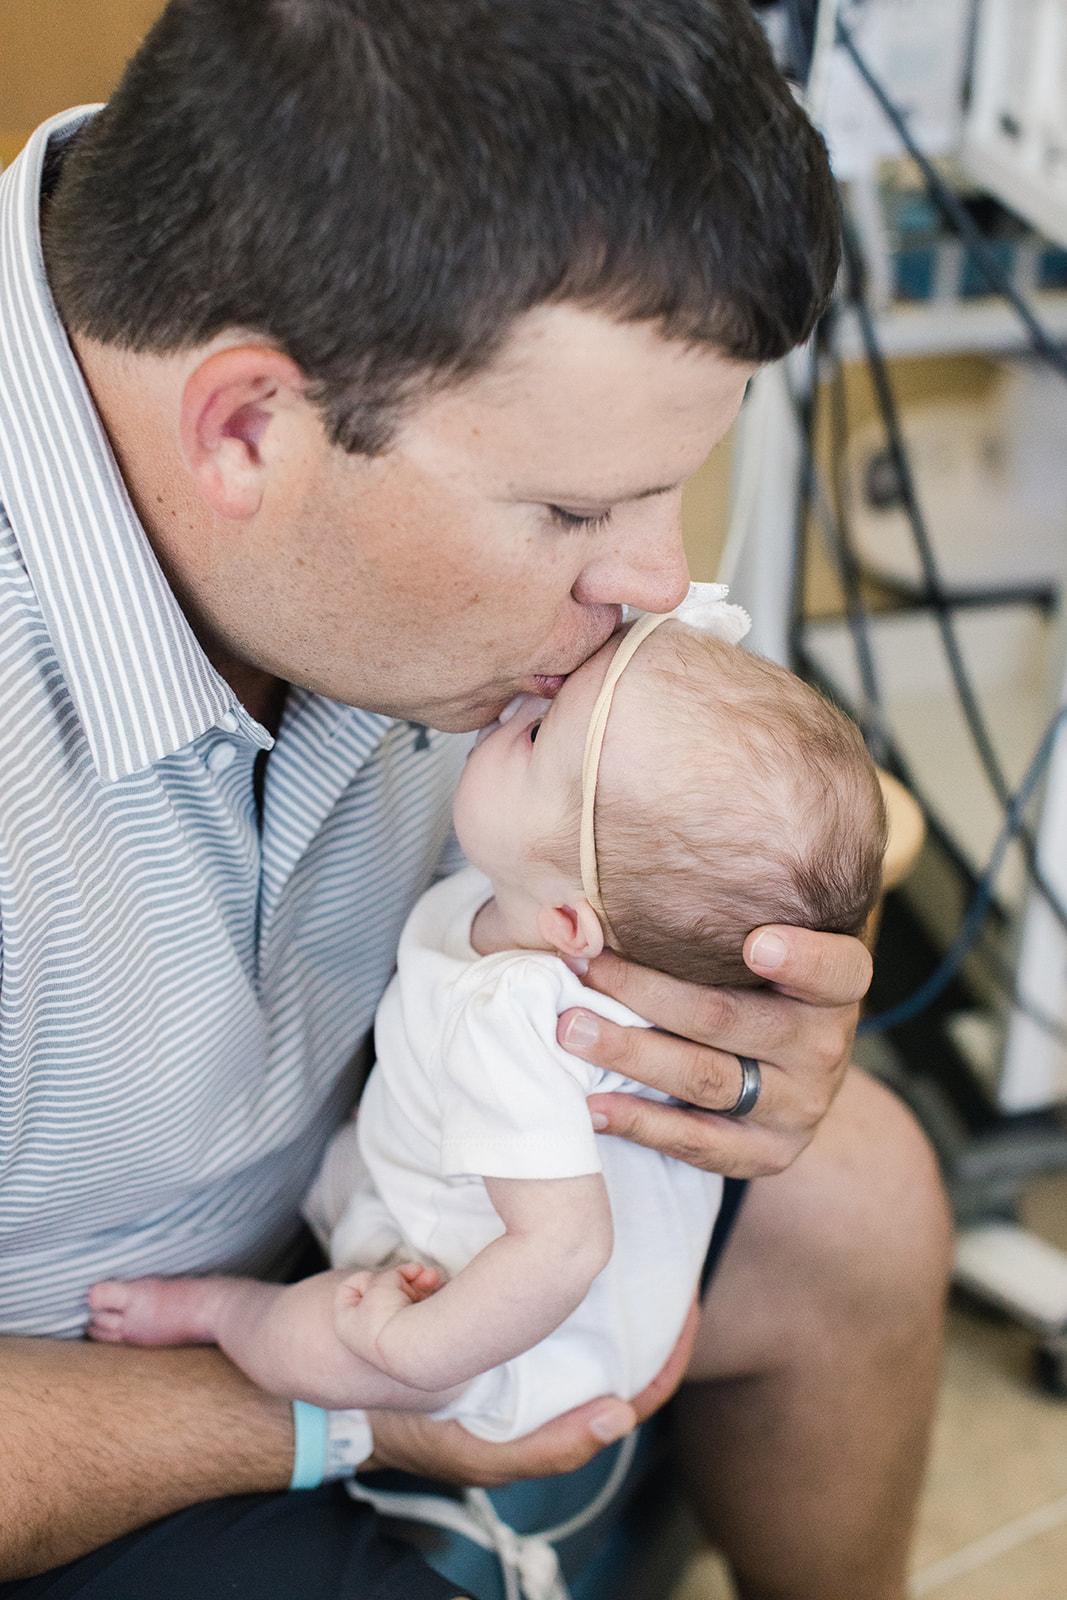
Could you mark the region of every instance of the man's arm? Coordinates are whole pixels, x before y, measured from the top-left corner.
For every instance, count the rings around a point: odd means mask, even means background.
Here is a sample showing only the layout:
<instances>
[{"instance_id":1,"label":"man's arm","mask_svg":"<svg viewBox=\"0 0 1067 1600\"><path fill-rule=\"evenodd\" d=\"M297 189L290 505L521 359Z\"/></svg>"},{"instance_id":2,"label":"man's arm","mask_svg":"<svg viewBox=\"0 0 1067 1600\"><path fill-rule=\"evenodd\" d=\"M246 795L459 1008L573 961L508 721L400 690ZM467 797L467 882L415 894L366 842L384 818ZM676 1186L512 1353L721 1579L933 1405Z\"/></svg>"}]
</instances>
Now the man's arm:
<instances>
[{"instance_id":1,"label":"man's arm","mask_svg":"<svg viewBox=\"0 0 1067 1600\"><path fill-rule=\"evenodd\" d=\"M0 1338L0 1581L29 1577L86 1554L114 1538L200 1501L231 1494L286 1490L293 1467L293 1428L290 1402L261 1392L214 1347L140 1348L71 1341ZM421 1475L457 1482L496 1483L576 1469L664 1401L680 1381L692 1342L694 1317L670 1361L643 1397L631 1404L610 1396L594 1400L513 1444L495 1445L476 1439L457 1424L396 1412L374 1412L375 1465L402 1464Z\"/></svg>"},{"instance_id":2,"label":"man's arm","mask_svg":"<svg viewBox=\"0 0 1067 1600\"><path fill-rule=\"evenodd\" d=\"M286 1489L293 1467L293 1427L290 1403L259 1391L214 1348L136 1349L76 1341L9 1338L0 1341L0 1580L26 1577L67 1562L131 1530L194 1503L227 1494Z\"/></svg>"},{"instance_id":3,"label":"man's arm","mask_svg":"<svg viewBox=\"0 0 1067 1600\"><path fill-rule=\"evenodd\" d=\"M699 1167L739 1178L783 1172L808 1144L845 1078L860 1001L871 980L871 955L857 939L788 927L755 929L744 942L745 963L773 986L755 989L713 989L685 983L628 963L608 951L589 965L587 985L617 998L656 1026L649 1030L620 1027L591 1012L571 1009L559 1018L558 1042L581 1058L665 1091L695 1109L666 1106L628 1095L593 1095L588 1102L598 1129L629 1138ZM736 1101L740 1085L739 1053L757 1059L762 1067L763 1086L756 1108L742 1120L715 1114Z\"/></svg>"}]
</instances>

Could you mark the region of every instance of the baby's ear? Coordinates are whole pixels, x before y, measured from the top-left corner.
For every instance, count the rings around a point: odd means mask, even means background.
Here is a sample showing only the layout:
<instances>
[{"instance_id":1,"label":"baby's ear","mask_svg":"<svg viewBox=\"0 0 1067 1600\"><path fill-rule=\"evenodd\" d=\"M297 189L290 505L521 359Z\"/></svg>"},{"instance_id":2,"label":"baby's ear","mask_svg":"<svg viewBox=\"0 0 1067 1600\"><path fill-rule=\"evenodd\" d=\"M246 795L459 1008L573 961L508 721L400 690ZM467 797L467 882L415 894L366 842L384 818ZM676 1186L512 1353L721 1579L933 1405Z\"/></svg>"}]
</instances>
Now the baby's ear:
<instances>
[{"instance_id":1,"label":"baby's ear","mask_svg":"<svg viewBox=\"0 0 1067 1600\"><path fill-rule=\"evenodd\" d=\"M588 901L583 898L576 901L574 906L564 905L560 906L542 905L538 911L537 928L545 943L566 956L578 956L591 960L600 954L604 946L603 930L596 912Z\"/></svg>"}]
</instances>

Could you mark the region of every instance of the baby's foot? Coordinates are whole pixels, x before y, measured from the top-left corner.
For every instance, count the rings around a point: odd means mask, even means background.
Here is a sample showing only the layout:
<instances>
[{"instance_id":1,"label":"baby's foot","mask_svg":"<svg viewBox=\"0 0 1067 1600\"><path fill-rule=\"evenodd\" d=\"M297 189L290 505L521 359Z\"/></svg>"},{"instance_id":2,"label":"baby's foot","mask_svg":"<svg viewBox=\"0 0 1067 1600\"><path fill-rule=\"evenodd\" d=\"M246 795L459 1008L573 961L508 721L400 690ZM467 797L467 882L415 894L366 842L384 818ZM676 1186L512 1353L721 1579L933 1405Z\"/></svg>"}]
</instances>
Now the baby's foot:
<instances>
[{"instance_id":1,"label":"baby's foot","mask_svg":"<svg viewBox=\"0 0 1067 1600\"><path fill-rule=\"evenodd\" d=\"M94 1340L143 1345L173 1345L214 1342L214 1313L217 1308L212 1279L176 1279L147 1278L133 1281L102 1281L94 1285L89 1292L90 1317L87 1331Z\"/></svg>"}]
</instances>

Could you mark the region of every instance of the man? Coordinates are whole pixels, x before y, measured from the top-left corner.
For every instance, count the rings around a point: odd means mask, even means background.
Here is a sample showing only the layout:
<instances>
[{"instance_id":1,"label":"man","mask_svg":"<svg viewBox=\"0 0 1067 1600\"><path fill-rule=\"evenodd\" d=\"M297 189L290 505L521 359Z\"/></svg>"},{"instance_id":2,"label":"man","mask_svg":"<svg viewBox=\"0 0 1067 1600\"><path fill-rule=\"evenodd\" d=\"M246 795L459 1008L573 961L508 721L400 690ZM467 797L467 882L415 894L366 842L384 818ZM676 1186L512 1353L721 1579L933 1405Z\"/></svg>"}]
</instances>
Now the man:
<instances>
[{"instance_id":1,"label":"man","mask_svg":"<svg viewBox=\"0 0 1067 1600\"><path fill-rule=\"evenodd\" d=\"M104 113L41 132L3 182L0 388L3 684L0 1299L5 1436L0 1595L342 1595L453 1594L334 1488L287 1496L295 1441L289 1403L253 1390L214 1350L136 1351L78 1343L86 1289L95 1278L158 1271L284 1271L297 1235L297 1207L325 1141L357 1093L356 1065L407 909L438 868L462 740L524 688L549 693L614 630L622 603L665 611L684 593L680 484L729 426L752 370L806 336L833 283L837 219L825 157L737 0L173 0ZM509 1447L490 1447L416 1414L375 1413L372 1461L458 1482L499 1482L574 1468L664 1400L689 1362L678 1444L700 1509L750 1598L899 1600L934 1380L947 1243L943 1209L927 1149L898 1105L843 1067L870 960L857 943L778 928L749 935L747 961L774 989L707 992L602 957L588 977L658 1024L658 1033L615 1030L580 1010L560 1018L561 1040L582 1057L664 1088L692 1109L607 1097L590 1102L595 1124L737 1178L757 1176L688 1350L633 1405L609 1396ZM738 1101L741 1054L762 1064L762 1094L743 1121L716 1116Z\"/></svg>"}]
</instances>

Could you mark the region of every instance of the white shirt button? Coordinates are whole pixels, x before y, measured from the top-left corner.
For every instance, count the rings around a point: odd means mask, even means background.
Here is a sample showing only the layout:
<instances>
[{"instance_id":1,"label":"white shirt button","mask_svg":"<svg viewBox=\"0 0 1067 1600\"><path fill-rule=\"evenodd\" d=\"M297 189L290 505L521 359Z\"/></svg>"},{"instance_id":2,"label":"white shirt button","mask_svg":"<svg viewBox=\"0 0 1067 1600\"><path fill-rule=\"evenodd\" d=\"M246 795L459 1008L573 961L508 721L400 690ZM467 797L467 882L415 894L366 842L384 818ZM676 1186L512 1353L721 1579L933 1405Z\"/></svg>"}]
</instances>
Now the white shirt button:
<instances>
[{"instance_id":1,"label":"white shirt button","mask_svg":"<svg viewBox=\"0 0 1067 1600\"><path fill-rule=\"evenodd\" d=\"M228 711L219 716L218 723L219 728L229 733L237 733L239 725L236 715L232 711Z\"/></svg>"},{"instance_id":2,"label":"white shirt button","mask_svg":"<svg viewBox=\"0 0 1067 1600\"><path fill-rule=\"evenodd\" d=\"M207 754L206 761L207 768L211 773L216 774L223 772L236 760L236 747L231 743L226 741L214 744Z\"/></svg>"}]
</instances>

